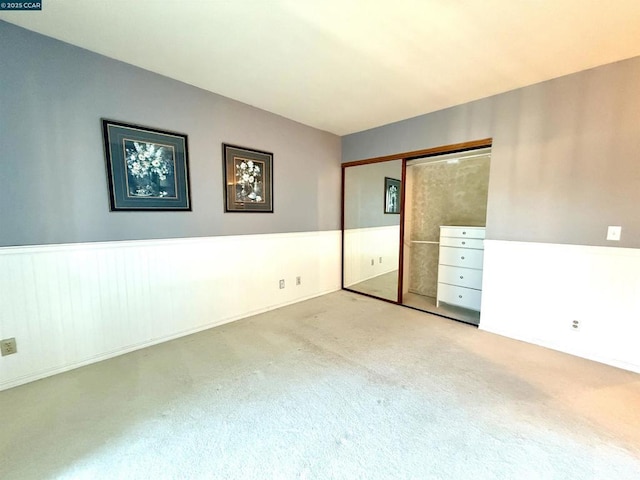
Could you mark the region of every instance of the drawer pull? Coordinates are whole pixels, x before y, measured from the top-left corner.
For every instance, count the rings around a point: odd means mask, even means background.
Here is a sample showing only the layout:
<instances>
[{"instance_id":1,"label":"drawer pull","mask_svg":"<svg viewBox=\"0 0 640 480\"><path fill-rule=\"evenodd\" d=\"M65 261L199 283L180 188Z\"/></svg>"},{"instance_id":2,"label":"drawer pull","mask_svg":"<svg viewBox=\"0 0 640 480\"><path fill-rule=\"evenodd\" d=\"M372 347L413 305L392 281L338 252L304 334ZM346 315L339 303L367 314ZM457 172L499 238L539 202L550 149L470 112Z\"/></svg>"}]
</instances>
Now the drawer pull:
<instances>
[{"instance_id":1,"label":"drawer pull","mask_svg":"<svg viewBox=\"0 0 640 480\"><path fill-rule=\"evenodd\" d=\"M461 242L463 246L464 245L467 243L464 241Z\"/></svg>"},{"instance_id":2,"label":"drawer pull","mask_svg":"<svg viewBox=\"0 0 640 480\"><path fill-rule=\"evenodd\" d=\"M463 260L466 258L463 256L461 256L461 259Z\"/></svg>"},{"instance_id":3,"label":"drawer pull","mask_svg":"<svg viewBox=\"0 0 640 480\"><path fill-rule=\"evenodd\" d=\"M461 275L460 278L461 279L465 278Z\"/></svg>"},{"instance_id":4,"label":"drawer pull","mask_svg":"<svg viewBox=\"0 0 640 480\"><path fill-rule=\"evenodd\" d=\"M462 295L459 295L459 298L462 299L463 298Z\"/></svg>"},{"instance_id":5,"label":"drawer pull","mask_svg":"<svg viewBox=\"0 0 640 480\"><path fill-rule=\"evenodd\" d=\"M467 235L465 234L468 232L464 231L462 233L463 235Z\"/></svg>"}]
</instances>

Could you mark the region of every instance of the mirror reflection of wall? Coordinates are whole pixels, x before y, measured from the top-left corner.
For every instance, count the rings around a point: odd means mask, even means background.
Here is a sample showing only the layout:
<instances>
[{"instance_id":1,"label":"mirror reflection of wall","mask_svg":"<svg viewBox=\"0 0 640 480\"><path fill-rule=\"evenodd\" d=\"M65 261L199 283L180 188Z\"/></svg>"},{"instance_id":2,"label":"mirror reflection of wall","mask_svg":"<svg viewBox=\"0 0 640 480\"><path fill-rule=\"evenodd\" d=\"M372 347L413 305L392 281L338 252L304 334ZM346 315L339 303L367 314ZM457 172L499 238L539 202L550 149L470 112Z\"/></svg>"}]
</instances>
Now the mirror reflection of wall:
<instances>
[{"instance_id":1,"label":"mirror reflection of wall","mask_svg":"<svg viewBox=\"0 0 640 480\"><path fill-rule=\"evenodd\" d=\"M407 161L407 184L405 214L403 304L424 310L438 313L475 324L479 323L479 306L461 302L457 305L437 302L439 284L444 288L438 277L440 260L441 226L485 227L486 219L490 158L490 148L460 153L443 155ZM455 294L461 298L467 294L480 295L476 291L464 290ZM470 286L475 290L481 289L481 280ZM467 270L461 270L460 277L466 276Z\"/></svg>"},{"instance_id":2,"label":"mirror reflection of wall","mask_svg":"<svg viewBox=\"0 0 640 480\"><path fill-rule=\"evenodd\" d=\"M399 195L393 196L393 188L399 188L402 172L402 160L391 161L344 167L344 247L343 282L345 288L389 300L397 301L400 234L399 202Z\"/></svg>"}]
</instances>

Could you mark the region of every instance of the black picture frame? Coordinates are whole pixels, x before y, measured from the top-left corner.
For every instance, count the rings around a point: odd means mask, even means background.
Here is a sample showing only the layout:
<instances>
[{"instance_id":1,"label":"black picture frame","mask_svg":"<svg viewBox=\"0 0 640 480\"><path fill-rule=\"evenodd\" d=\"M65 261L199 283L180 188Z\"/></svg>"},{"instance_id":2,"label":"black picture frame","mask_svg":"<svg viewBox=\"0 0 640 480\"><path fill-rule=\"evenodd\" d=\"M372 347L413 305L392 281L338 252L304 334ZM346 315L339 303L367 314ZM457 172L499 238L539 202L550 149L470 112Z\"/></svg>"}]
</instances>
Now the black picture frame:
<instances>
[{"instance_id":1,"label":"black picture frame","mask_svg":"<svg viewBox=\"0 0 640 480\"><path fill-rule=\"evenodd\" d=\"M110 211L191 211L188 157L188 137L184 134L105 119L101 119L108 181Z\"/></svg>"},{"instance_id":2,"label":"black picture frame","mask_svg":"<svg viewBox=\"0 0 640 480\"><path fill-rule=\"evenodd\" d=\"M273 153L223 143L224 195L224 212L232 212L273 213Z\"/></svg>"},{"instance_id":3,"label":"black picture frame","mask_svg":"<svg viewBox=\"0 0 640 480\"><path fill-rule=\"evenodd\" d=\"M395 179L389 177L385 177L384 182L384 214L400 214L400 198L401 180Z\"/></svg>"}]
</instances>

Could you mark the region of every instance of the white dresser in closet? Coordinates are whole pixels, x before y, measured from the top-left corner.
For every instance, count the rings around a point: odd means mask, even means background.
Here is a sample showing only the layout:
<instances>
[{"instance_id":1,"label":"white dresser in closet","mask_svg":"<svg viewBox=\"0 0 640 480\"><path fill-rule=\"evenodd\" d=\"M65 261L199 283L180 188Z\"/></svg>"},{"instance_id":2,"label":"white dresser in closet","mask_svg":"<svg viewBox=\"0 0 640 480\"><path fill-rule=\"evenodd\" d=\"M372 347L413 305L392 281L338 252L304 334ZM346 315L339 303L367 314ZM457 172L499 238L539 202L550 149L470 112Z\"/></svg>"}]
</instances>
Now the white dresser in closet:
<instances>
[{"instance_id":1,"label":"white dresser in closet","mask_svg":"<svg viewBox=\"0 0 640 480\"><path fill-rule=\"evenodd\" d=\"M438 277L437 300L437 307L441 302L473 310L480 311L482 287L483 263L485 227L449 226L440 226L440 233Z\"/></svg>"}]
</instances>

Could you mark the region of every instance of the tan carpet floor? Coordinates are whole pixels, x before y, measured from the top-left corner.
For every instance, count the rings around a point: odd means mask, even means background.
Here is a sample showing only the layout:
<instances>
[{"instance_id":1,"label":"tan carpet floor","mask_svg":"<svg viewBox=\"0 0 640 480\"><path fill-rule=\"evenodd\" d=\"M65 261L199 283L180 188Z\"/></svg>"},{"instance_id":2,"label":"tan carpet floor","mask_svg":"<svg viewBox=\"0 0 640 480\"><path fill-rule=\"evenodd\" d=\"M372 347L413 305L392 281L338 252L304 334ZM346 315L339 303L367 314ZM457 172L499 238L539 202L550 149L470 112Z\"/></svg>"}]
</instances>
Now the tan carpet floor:
<instances>
[{"instance_id":1,"label":"tan carpet floor","mask_svg":"<svg viewBox=\"0 0 640 480\"><path fill-rule=\"evenodd\" d=\"M2 479L164 479L491 479L640 479L640 375L480 331L474 327L344 291L269 312L19 387L0 393L0 459Z\"/></svg>"}]
</instances>

